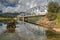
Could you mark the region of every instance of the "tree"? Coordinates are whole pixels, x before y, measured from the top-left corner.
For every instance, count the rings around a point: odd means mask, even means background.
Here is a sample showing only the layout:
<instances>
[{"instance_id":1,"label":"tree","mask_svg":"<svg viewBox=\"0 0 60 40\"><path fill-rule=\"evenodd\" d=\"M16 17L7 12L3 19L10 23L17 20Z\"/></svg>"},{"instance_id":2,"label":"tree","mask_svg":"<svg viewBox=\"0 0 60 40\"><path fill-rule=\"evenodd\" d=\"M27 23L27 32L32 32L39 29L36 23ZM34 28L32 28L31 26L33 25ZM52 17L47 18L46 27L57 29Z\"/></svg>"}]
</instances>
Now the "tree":
<instances>
[{"instance_id":1,"label":"tree","mask_svg":"<svg viewBox=\"0 0 60 40\"><path fill-rule=\"evenodd\" d=\"M59 10L59 4L56 2L49 2L48 5L48 12L57 13Z\"/></svg>"},{"instance_id":2,"label":"tree","mask_svg":"<svg viewBox=\"0 0 60 40\"><path fill-rule=\"evenodd\" d=\"M59 4L56 2L49 2L48 5L48 13L47 18L51 21L56 19L57 15L56 15L59 11Z\"/></svg>"}]
</instances>

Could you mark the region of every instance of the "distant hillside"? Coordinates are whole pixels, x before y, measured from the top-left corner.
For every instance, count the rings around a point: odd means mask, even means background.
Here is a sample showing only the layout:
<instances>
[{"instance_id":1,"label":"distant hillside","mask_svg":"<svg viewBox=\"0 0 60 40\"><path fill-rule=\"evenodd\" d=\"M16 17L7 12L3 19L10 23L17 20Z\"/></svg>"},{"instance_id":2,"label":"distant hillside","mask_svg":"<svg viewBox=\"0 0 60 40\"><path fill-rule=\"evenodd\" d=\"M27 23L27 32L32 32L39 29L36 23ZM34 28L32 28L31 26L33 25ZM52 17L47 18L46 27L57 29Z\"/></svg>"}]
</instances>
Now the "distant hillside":
<instances>
[{"instance_id":1,"label":"distant hillside","mask_svg":"<svg viewBox=\"0 0 60 40\"><path fill-rule=\"evenodd\" d=\"M0 13L0 17L15 17L21 13Z\"/></svg>"},{"instance_id":2,"label":"distant hillside","mask_svg":"<svg viewBox=\"0 0 60 40\"><path fill-rule=\"evenodd\" d=\"M27 15L31 15L31 13L21 12L19 13L0 13L0 17L6 17L4 18L9 17L15 17L22 14Z\"/></svg>"}]
</instances>

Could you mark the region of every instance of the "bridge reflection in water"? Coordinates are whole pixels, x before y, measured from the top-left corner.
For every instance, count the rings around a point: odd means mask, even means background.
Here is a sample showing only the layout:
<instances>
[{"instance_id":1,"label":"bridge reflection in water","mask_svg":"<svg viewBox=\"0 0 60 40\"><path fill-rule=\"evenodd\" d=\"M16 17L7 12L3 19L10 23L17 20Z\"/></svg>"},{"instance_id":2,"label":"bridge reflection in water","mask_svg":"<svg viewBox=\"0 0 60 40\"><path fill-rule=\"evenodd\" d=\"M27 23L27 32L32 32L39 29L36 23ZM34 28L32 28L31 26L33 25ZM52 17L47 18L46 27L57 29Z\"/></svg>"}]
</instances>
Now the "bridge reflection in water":
<instances>
[{"instance_id":1,"label":"bridge reflection in water","mask_svg":"<svg viewBox=\"0 0 60 40\"><path fill-rule=\"evenodd\" d=\"M17 32L13 33L5 32L0 35L0 40L46 40L47 38L46 37L46 33L44 28L43 27L39 27L35 25L24 22L25 23L19 22L20 23L15 26L17 26L16 31Z\"/></svg>"},{"instance_id":2,"label":"bridge reflection in water","mask_svg":"<svg viewBox=\"0 0 60 40\"><path fill-rule=\"evenodd\" d=\"M36 25L37 23L36 22L40 19L46 16L44 15L26 15L26 17L24 13L23 15L21 15L17 16L18 21L21 21L29 23L34 24Z\"/></svg>"}]
</instances>

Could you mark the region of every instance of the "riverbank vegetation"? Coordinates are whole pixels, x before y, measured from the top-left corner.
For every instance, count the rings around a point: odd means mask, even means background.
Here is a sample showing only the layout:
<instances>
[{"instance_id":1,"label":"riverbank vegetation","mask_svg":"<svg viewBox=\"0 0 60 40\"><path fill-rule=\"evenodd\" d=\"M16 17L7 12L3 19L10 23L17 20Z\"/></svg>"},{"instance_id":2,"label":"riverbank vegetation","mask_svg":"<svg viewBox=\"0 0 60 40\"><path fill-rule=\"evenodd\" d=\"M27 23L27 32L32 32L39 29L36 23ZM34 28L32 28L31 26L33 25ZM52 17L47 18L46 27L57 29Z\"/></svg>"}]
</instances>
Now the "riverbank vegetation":
<instances>
[{"instance_id":1,"label":"riverbank vegetation","mask_svg":"<svg viewBox=\"0 0 60 40\"><path fill-rule=\"evenodd\" d=\"M48 11L47 18L51 21L52 21L56 19L58 15L57 14L59 13L60 9L60 5L56 2L50 2L49 1L48 5L47 9L48 7Z\"/></svg>"},{"instance_id":2,"label":"riverbank vegetation","mask_svg":"<svg viewBox=\"0 0 60 40\"><path fill-rule=\"evenodd\" d=\"M56 2L49 2L48 7L48 12L47 17L50 21L54 21L56 23L56 27L60 27L60 5Z\"/></svg>"},{"instance_id":3,"label":"riverbank vegetation","mask_svg":"<svg viewBox=\"0 0 60 40\"><path fill-rule=\"evenodd\" d=\"M56 2L51 2L48 4L48 8L47 19L48 17L49 21L52 21L56 23L55 28L58 28L60 29L60 5ZM57 31L57 34L49 30L46 31L47 39L48 40L60 40L60 35ZM59 29L57 29L57 30L58 30Z\"/></svg>"}]
</instances>

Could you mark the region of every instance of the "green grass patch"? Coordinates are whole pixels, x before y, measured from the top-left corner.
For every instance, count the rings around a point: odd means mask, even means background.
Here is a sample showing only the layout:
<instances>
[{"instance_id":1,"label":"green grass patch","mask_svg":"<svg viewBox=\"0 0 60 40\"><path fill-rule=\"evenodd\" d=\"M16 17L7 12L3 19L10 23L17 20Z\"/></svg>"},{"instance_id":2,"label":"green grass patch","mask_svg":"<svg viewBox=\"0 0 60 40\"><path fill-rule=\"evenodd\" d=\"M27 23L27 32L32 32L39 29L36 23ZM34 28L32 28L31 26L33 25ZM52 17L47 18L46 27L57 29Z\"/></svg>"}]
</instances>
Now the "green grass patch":
<instances>
[{"instance_id":1,"label":"green grass patch","mask_svg":"<svg viewBox=\"0 0 60 40\"><path fill-rule=\"evenodd\" d=\"M47 40L60 40L60 34L57 34L49 30L46 31Z\"/></svg>"}]
</instances>

